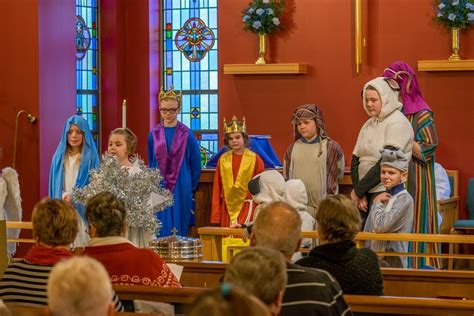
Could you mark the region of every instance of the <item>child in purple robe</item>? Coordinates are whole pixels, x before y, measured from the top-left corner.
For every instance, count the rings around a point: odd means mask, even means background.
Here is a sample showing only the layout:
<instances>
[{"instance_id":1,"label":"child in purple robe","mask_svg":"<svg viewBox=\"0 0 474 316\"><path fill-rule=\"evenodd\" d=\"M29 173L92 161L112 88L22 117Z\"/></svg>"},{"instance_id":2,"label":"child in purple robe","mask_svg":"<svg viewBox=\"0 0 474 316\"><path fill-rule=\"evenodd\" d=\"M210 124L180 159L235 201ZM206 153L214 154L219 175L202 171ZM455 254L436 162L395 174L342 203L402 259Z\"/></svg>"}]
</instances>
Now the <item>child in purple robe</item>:
<instances>
[{"instance_id":1,"label":"child in purple robe","mask_svg":"<svg viewBox=\"0 0 474 316\"><path fill-rule=\"evenodd\" d=\"M181 108L181 93L176 93L171 86L169 91L161 90L159 96L159 107L161 118L161 123L151 130L148 139L148 155L150 167L158 168L164 178L164 186L174 194L174 205L161 212L157 215L162 224L160 236L167 236L171 235L172 229L176 228L181 236L187 236L194 212L193 195L199 183L201 168L199 145L190 129L182 123L178 121L177 117Z\"/></svg>"}]
</instances>

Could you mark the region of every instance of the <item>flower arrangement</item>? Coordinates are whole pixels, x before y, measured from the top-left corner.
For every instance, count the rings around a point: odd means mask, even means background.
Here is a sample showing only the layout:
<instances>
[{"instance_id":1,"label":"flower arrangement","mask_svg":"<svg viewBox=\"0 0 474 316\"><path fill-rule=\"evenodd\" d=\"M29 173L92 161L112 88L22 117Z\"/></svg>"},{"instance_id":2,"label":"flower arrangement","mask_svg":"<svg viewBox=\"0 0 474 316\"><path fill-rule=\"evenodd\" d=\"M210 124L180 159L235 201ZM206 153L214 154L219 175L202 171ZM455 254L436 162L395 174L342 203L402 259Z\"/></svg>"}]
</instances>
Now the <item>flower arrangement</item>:
<instances>
[{"instance_id":1,"label":"flower arrangement","mask_svg":"<svg viewBox=\"0 0 474 316\"><path fill-rule=\"evenodd\" d=\"M249 3L248 7L242 11L243 16L242 20L245 24L244 30L249 31L260 34L269 34L274 32L278 30L282 27L280 19L284 8L284 0L281 0L278 2L267 0L254 0Z\"/></svg>"},{"instance_id":2,"label":"flower arrangement","mask_svg":"<svg viewBox=\"0 0 474 316\"><path fill-rule=\"evenodd\" d=\"M439 0L437 7L435 7L437 14L435 18L438 22L449 28L466 28L470 27L474 25L474 0Z\"/></svg>"}]
</instances>

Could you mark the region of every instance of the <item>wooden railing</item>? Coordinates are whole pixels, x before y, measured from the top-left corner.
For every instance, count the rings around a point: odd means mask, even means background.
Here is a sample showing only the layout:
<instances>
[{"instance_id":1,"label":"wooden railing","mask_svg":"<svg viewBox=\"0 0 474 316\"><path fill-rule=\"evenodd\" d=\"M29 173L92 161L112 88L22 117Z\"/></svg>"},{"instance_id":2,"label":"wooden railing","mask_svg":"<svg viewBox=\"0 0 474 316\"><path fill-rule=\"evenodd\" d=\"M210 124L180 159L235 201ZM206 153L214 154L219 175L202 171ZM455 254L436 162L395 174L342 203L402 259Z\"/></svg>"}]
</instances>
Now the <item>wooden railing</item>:
<instances>
[{"instance_id":1,"label":"wooden railing","mask_svg":"<svg viewBox=\"0 0 474 316\"><path fill-rule=\"evenodd\" d=\"M403 255L408 256L434 258L461 259L474 259L474 255L468 254L458 254L454 253L454 245L461 244L474 244L474 235L459 235L437 234L415 234L381 233L359 232L354 239L359 248L364 247L366 241L371 240L392 241L417 242L425 242L430 244L443 243L449 244L449 254L427 253L381 253L378 255L393 256L398 256ZM203 227L198 229L198 233L203 244L203 259L213 261L222 261L222 238L230 236L237 237L241 237L244 229L232 228L208 227ZM319 237L317 231L303 231L300 237L318 239Z\"/></svg>"},{"instance_id":2,"label":"wooden railing","mask_svg":"<svg viewBox=\"0 0 474 316\"><path fill-rule=\"evenodd\" d=\"M384 294L389 296L412 297L420 297L462 299L474 300L474 271L458 271L436 270L412 269L381 268L384 284ZM179 261L175 263L184 267L180 281L183 286L188 287L197 287L214 288L219 284L227 267L227 263L211 261L195 262Z\"/></svg>"},{"instance_id":3,"label":"wooden railing","mask_svg":"<svg viewBox=\"0 0 474 316\"><path fill-rule=\"evenodd\" d=\"M474 300L453 300L447 299L425 298L386 296L344 295L345 300L351 308L353 312L363 312L395 314L424 315L472 315L474 310ZM203 292L205 288L162 288L142 286L113 285L117 295L121 299L132 300L137 299L173 303L189 303L193 300L195 296Z\"/></svg>"}]
</instances>

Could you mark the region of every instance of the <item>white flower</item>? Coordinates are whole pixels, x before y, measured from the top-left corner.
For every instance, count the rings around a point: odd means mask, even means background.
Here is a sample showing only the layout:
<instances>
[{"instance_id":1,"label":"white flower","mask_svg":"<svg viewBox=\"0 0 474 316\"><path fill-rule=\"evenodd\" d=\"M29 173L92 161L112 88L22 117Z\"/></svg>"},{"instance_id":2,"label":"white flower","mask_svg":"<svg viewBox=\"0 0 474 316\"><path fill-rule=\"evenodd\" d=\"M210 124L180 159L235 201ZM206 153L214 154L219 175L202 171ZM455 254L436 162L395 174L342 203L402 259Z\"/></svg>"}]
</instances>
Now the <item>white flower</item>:
<instances>
[{"instance_id":1,"label":"white flower","mask_svg":"<svg viewBox=\"0 0 474 316\"><path fill-rule=\"evenodd\" d=\"M246 22L251 18L247 15L245 15L242 20L244 21L242 22Z\"/></svg>"},{"instance_id":2,"label":"white flower","mask_svg":"<svg viewBox=\"0 0 474 316\"><path fill-rule=\"evenodd\" d=\"M261 8L258 8L256 11L257 14L261 16L262 15L264 14L265 10Z\"/></svg>"},{"instance_id":3,"label":"white flower","mask_svg":"<svg viewBox=\"0 0 474 316\"><path fill-rule=\"evenodd\" d=\"M454 13L450 13L448 16L448 18L450 21L454 21L456 19L456 15Z\"/></svg>"},{"instance_id":4,"label":"white flower","mask_svg":"<svg viewBox=\"0 0 474 316\"><path fill-rule=\"evenodd\" d=\"M470 3L466 3L466 8L470 10L474 11L474 4Z\"/></svg>"},{"instance_id":5,"label":"white flower","mask_svg":"<svg viewBox=\"0 0 474 316\"><path fill-rule=\"evenodd\" d=\"M273 9L269 8L265 11L267 11L267 14L271 15L275 14L274 13Z\"/></svg>"},{"instance_id":6,"label":"white flower","mask_svg":"<svg viewBox=\"0 0 474 316\"><path fill-rule=\"evenodd\" d=\"M459 0L453 0L452 3L453 6L455 6L459 4Z\"/></svg>"},{"instance_id":7,"label":"white flower","mask_svg":"<svg viewBox=\"0 0 474 316\"><path fill-rule=\"evenodd\" d=\"M248 9L248 13L250 14L254 12L255 11L254 8L253 9L252 7Z\"/></svg>"},{"instance_id":8,"label":"white flower","mask_svg":"<svg viewBox=\"0 0 474 316\"><path fill-rule=\"evenodd\" d=\"M474 22L474 13L468 13L467 17L468 15L468 21Z\"/></svg>"},{"instance_id":9,"label":"white flower","mask_svg":"<svg viewBox=\"0 0 474 316\"><path fill-rule=\"evenodd\" d=\"M265 4L267 4L271 1L269 0L263 0L264 5Z\"/></svg>"},{"instance_id":10,"label":"white flower","mask_svg":"<svg viewBox=\"0 0 474 316\"><path fill-rule=\"evenodd\" d=\"M445 6L445 4L444 3L440 3L438 7L441 11Z\"/></svg>"},{"instance_id":11,"label":"white flower","mask_svg":"<svg viewBox=\"0 0 474 316\"><path fill-rule=\"evenodd\" d=\"M275 16L272 20L273 24L275 25L279 25L280 24L280 20L276 17Z\"/></svg>"},{"instance_id":12,"label":"white flower","mask_svg":"<svg viewBox=\"0 0 474 316\"><path fill-rule=\"evenodd\" d=\"M260 21L255 21L252 25L253 28L258 29L262 26Z\"/></svg>"}]
</instances>

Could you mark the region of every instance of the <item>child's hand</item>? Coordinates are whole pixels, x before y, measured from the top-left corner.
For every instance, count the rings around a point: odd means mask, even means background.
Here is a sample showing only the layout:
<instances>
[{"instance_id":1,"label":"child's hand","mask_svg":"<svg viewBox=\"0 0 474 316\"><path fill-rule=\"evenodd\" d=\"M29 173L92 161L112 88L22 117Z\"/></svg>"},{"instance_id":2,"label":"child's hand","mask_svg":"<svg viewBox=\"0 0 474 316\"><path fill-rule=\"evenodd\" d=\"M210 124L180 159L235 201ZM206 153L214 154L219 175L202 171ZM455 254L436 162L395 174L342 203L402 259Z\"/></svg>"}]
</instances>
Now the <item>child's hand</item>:
<instances>
[{"instance_id":1,"label":"child's hand","mask_svg":"<svg viewBox=\"0 0 474 316\"><path fill-rule=\"evenodd\" d=\"M358 203L357 201L357 206L360 211L367 212L368 208L368 204L366 196L362 197L364 198L359 199Z\"/></svg>"},{"instance_id":2,"label":"child's hand","mask_svg":"<svg viewBox=\"0 0 474 316\"><path fill-rule=\"evenodd\" d=\"M70 193L64 192L62 196L62 199L66 201L67 202L72 203L72 199L70 195L68 194Z\"/></svg>"},{"instance_id":3,"label":"child's hand","mask_svg":"<svg viewBox=\"0 0 474 316\"><path fill-rule=\"evenodd\" d=\"M374 203L380 202L381 203L386 203L391 197L391 195L389 193L385 192L378 195L374 198Z\"/></svg>"},{"instance_id":4,"label":"child's hand","mask_svg":"<svg viewBox=\"0 0 474 316\"><path fill-rule=\"evenodd\" d=\"M359 202L359 199L357 195L356 195L354 190L352 190L350 194L350 197L352 201L356 204L360 203Z\"/></svg>"}]
</instances>

